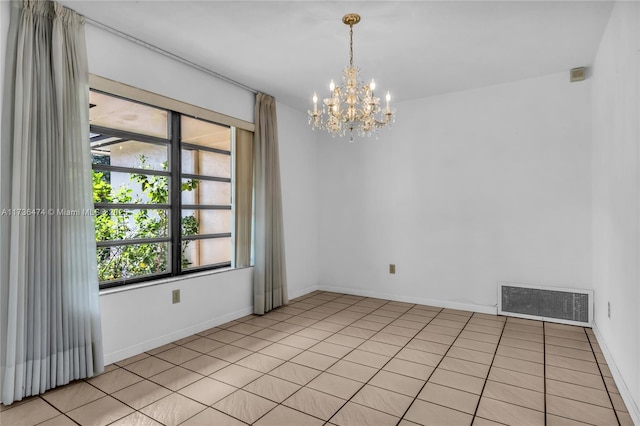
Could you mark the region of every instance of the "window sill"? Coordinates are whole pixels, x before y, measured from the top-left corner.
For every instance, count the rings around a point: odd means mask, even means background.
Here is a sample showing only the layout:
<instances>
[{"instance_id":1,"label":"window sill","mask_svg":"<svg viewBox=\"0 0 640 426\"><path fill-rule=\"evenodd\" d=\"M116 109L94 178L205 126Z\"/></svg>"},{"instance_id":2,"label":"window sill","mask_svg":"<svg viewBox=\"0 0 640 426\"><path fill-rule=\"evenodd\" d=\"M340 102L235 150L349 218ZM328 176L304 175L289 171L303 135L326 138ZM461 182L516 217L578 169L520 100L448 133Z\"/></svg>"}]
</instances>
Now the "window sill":
<instances>
[{"instance_id":1,"label":"window sill","mask_svg":"<svg viewBox=\"0 0 640 426\"><path fill-rule=\"evenodd\" d=\"M205 271L171 277L147 281L144 282L110 288L98 291L100 296L134 290L147 287L166 284L185 280L195 278L225 273L248 268L253 268L253 266L247 266L243 267L231 267Z\"/></svg>"}]
</instances>

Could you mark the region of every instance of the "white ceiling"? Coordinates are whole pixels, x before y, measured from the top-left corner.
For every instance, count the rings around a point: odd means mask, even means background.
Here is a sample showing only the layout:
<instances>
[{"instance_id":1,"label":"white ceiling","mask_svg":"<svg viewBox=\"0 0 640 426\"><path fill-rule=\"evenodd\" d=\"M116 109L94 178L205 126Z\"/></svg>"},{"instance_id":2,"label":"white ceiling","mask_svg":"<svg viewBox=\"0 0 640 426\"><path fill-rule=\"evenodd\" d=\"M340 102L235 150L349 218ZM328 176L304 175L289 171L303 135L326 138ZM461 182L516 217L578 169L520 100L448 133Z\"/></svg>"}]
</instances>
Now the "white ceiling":
<instances>
[{"instance_id":1,"label":"white ceiling","mask_svg":"<svg viewBox=\"0 0 640 426\"><path fill-rule=\"evenodd\" d=\"M271 94L281 101L297 108L307 109L314 89L321 96L326 94L329 78L340 79L342 69L348 62L348 27L340 21L345 13L354 12L362 15L362 21L354 27L354 63L361 68L363 79L375 78L379 92L390 90L395 100L405 100L533 77L550 73L565 71L577 66L589 66L594 58L611 10L612 2L580 1L304 1L82 1L62 0L63 4L94 20L142 40L255 89Z\"/></svg>"}]
</instances>

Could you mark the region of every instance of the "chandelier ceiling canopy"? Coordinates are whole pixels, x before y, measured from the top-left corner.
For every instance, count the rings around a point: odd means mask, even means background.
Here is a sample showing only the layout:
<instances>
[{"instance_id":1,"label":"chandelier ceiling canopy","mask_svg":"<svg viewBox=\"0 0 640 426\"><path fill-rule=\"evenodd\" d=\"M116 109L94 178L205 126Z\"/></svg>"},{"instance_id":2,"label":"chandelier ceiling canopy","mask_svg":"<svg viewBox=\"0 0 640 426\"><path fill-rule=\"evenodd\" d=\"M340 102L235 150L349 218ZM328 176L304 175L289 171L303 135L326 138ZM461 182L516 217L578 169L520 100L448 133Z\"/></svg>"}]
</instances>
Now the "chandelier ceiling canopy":
<instances>
[{"instance_id":1,"label":"chandelier ceiling canopy","mask_svg":"<svg viewBox=\"0 0 640 426\"><path fill-rule=\"evenodd\" d=\"M324 99L321 108L318 107L318 97L316 93L313 94L313 109L308 111L310 124L314 130L319 129L326 130L334 136L344 136L348 132L352 143L354 130L359 136L369 136L377 134L377 129L391 124L394 120L394 113L390 107L391 96L389 92L386 93L386 104L384 110L380 104L380 98L374 95L376 85L374 80L364 83L360 80L360 69L353 64L353 28L361 19L358 14L351 13L346 15L342 18L343 23L350 27L350 65L343 69L342 85L336 85L333 79L329 85L329 97Z\"/></svg>"}]
</instances>

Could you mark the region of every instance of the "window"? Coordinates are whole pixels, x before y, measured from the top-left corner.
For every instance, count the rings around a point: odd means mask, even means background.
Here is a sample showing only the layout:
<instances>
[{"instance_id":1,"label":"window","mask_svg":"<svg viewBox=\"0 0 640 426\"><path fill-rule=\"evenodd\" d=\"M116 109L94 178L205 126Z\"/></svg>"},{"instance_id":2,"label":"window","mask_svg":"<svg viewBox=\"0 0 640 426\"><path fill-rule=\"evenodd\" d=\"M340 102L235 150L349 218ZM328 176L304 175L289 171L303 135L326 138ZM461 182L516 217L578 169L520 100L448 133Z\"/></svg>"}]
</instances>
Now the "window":
<instances>
[{"instance_id":1,"label":"window","mask_svg":"<svg viewBox=\"0 0 640 426\"><path fill-rule=\"evenodd\" d=\"M101 289L140 281L198 271L232 266L232 152L235 128L93 90L90 93L90 139L93 167L93 190L97 248L98 278Z\"/></svg>"}]
</instances>

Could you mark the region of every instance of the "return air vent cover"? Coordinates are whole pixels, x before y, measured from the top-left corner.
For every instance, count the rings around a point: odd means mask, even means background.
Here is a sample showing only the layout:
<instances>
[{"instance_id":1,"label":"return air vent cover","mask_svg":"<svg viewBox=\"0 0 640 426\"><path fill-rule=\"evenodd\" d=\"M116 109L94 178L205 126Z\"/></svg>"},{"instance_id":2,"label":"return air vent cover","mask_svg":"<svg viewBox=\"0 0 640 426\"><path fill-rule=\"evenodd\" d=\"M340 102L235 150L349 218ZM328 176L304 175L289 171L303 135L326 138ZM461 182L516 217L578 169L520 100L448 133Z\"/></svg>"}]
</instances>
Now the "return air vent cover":
<instances>
[{"instance_id":1,"label":"return air vent cover","mask_svg":"<svg viewBox=\"0 0 640 426\"><path fill-rule=\"evenodd\" d=\"M512 283L500 282L498 286L498 314L581 326L591 327L593 311L593 292L588 290L571 289Z\"/></svg>"}]
</instances>

